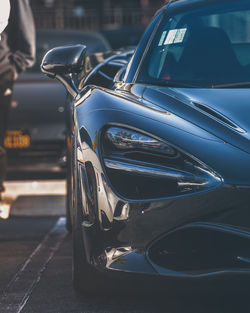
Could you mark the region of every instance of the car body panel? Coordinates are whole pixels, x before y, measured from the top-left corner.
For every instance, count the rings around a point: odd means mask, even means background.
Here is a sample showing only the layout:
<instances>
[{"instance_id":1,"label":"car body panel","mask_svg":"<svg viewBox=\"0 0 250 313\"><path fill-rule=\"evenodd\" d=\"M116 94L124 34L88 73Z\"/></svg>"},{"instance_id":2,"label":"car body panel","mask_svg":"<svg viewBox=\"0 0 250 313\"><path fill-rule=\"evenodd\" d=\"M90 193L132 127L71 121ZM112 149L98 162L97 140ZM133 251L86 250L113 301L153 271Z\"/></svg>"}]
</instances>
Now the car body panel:
<instances>
[{"instance_id":1,"label":"car body panel","mask_svg":"<svg viewBox=\"0 0 250 313\"><path fill-rule=\"evenodd\" d=\"M231 143L249 153L249 126L250 122L248 113L250 109L248 103L248 90L243 88L240 92L240 102L239 99L239 90L231 89L232 90L218 89L211 90L193 89L191 92L190 89L181 89L180 90L171 90L171 96L177 99L182 99L182 102L174 101L174 99L170 111L178 112L178 114L182 114L187 119L219 137L223 140ZM147 88L142 96L149 101L155 100L162 106L167 102L169 107L171 101L168 97L169 93L164 90L164 88L160 89ZM195 106L200 104L203 106L203 110L199 110L199 106ZM206 111L207 109L211 111Z\"/></svg>"},{"instance_id":2,"label":"car body panel","mask_svg":"<svg viewBox=\"0 0 250 313\"><path fill-rule=\"evenodd\" d=\"M76 109L77 125L84 125L84 132L89 137L81 136L81 126L79 129L82 152L78 156L82 171L84 171L84 163L92 163L99 181L98 203L111 224L111 229L116 228L119 223L123 226L114 235L118 247L135 247L130 252L143 260L145 255L135 251L147 251L148 246L157 238L184 225L188 225L197 221L214 225L232 225L237 233L238 229L246 229L250 226L247 217L250 186L249 179L249 154L204 131L203 135L198 133L203 130L191 123L188 131L180 126L185 125L179 117L175 118L170 115L171 122L169 122L169 115L146 107L140 103L131 100L131 94L126 100L126 94L117 95L107 90L95 88L90 97L84 101L82 105L78 105ZM180 147L205 163L215 170L224 180L217 189L191 196L168 197L168 199L157 199L136 201L122 197L111 186L106 174L102 160L99 134L108 125L125 126L151 134L169 143L174 142L175 146ZM133 255L130 263L130 255L127 250L121 258L121 262L108 264L111 269L140 272L139 267L133 268L134 260ZM120 200L130 204L130 214L125 221L117 221L114 216L116 205ZM175 273L163 268L156 268L162 274L172 276L182 276L181 273ZM108 240L104 245L108 251L111 244ZM220 274L225 275L224 270ZM102 221L99 214L100 224Z\"/></svg>"}]
</instances>

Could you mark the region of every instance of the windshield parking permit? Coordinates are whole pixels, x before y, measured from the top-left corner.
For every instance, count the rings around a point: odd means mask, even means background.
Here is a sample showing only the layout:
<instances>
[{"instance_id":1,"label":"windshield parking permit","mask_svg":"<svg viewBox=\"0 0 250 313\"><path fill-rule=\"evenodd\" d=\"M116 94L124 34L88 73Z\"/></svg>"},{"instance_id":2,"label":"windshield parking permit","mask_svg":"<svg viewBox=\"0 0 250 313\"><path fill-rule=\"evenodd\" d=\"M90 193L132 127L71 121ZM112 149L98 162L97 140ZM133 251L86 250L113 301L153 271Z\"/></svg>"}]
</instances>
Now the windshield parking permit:
<instances>
[{"instance_id":1,"label":"windshield parking permit","mask_svg":"<svg viewBox=\"0 0 250 313\"><path fill-rule=\"evenodd\" d=\"M188 28L181 28L183 29L178 29L170 30L164 43L164 45L168 45L176 43L180 43L183 42L187 29Z\"/></svg>"}]
</instances>

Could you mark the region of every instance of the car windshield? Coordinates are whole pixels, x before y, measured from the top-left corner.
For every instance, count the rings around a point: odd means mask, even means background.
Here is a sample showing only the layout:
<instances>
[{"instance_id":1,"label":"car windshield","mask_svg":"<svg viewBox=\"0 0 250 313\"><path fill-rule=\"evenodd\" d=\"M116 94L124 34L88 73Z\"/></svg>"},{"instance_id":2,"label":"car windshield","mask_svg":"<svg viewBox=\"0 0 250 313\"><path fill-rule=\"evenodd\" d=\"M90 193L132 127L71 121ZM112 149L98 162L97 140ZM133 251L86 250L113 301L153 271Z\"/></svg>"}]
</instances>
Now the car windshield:
<instances>
[{"instance_id":1,"label":"car windshield","mask_svg":"<svg viewBox=\"0 0 250 313\"><path fill-rule=\"evenodd\" d=\"M160 23L143 61L137 78L137 82L161 85L180 87L229 88L250 88L250 2L245 0L238 0L236 1L226 1L208 2L204 6L204 2L197 6L188 6L182 11L178 10L176 15L166 12Z\"/></svg>"}]
</instances>

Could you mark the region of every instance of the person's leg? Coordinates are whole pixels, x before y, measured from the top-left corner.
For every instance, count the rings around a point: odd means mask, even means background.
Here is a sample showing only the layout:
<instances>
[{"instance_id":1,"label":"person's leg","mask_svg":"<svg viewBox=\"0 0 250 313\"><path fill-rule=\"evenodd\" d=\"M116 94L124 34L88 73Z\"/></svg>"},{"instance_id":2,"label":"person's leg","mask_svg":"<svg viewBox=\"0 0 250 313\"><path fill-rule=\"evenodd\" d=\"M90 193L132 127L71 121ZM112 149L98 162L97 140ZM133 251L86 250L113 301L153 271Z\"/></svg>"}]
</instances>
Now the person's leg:
<instances>
[{"instance_id":1,"label":"person's leg","mask_svg":"<svg viewBox=\"0 0 250 313\"><path fill-rule=\"evenodd\" d=\"M0 195L5 190L3 185L6 175L6 169L7 165L6 158L6 152L0 145Z\"/></svg>"}]
</instances>

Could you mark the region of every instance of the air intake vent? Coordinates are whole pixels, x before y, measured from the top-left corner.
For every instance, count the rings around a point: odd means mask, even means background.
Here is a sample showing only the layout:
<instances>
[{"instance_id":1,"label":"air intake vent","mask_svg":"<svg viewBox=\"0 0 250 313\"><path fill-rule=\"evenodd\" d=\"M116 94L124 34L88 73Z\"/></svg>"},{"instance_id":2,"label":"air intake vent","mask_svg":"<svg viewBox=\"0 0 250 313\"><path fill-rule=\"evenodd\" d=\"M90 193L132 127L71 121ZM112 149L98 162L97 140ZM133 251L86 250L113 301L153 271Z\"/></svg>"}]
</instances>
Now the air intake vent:
<instances>
[{"instance_id":1,"label":"air intake vent","mask_svg":"<svg viewBox=\"0 0 250 313\"><path fill-rule=\"evenodd\" d=\"M216 111L211 108L199 103L193 102L192 104L201 111L207 115L209 115L220 122L241 133L245 133L246 131L244 130L236 124L226 117L220 113Z\"/></svg>"},{"instance_id":2,"label":"air intake vent","mask_svg":"<svg viewBox=\"0 0 250 313\"><path fill-rule=\"evenodd\" d=\"M229 227L205 224L190 225L171 233L154 243L148 250L148 257L153 263L165 268L171 270L181 273L196 275L220 271L241 270L250 270L249 237L249 233Z\"/></svg>"}]
</instances>

